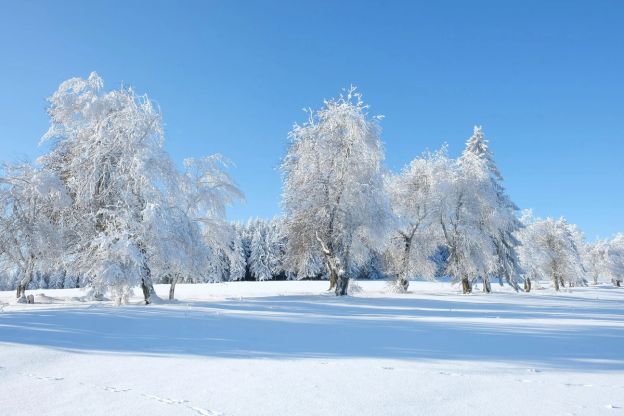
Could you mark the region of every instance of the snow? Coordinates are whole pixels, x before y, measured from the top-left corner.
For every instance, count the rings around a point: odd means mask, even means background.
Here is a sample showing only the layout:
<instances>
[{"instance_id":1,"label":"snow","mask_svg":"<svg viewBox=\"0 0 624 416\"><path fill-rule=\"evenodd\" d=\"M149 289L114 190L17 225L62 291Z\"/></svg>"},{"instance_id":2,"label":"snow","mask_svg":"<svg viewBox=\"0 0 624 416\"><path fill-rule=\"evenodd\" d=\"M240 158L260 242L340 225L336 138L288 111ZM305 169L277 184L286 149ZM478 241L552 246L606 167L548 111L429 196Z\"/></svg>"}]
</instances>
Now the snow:
<instances>
[{"instance_id":1,"label":"snow","mask_svg":"<svg viewBox=\"0 0 624 416\"><path fill-rule=\"evenodd\" d=\"M268 281L192 285L178 284L176 291L177 301L143 307L138 289L129 306L116 307L110 302L86 301L85 293L78 289L28 291L35 294L35 304L15 304L12 292L0 292L0 413L8 415L137 415L452 415L621 415L624 404L624 298L622 289L604 285L567 289L557 294L550 288L519 294L493 284L493 294L460 295L460 287L444 282L411 282L409 294L386 294L384 281L359 281L362 291L355 296L337 297L326 294L327 281ZM157 294L166 299L168 285L156 285Z\"/></svg>"}]
</instances>

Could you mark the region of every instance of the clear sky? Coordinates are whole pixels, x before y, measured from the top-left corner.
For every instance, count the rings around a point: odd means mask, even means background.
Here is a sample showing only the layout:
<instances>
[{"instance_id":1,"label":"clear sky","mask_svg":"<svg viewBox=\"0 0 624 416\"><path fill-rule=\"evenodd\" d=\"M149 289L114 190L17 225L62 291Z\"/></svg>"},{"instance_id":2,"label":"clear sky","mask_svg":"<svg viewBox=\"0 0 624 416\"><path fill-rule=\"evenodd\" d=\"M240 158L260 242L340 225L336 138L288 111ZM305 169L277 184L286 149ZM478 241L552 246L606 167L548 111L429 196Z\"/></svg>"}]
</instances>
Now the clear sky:
<instances>
[{"instance_id":1,"label":"clear sky","mask_svg":"<svg viewBox=\"0 0 624 416\"><path fill-rule=\"evenodd\" d=\"M287 146L287 133L295 121L305 121L304 107L316 108L351 84L358 85L373 113L386 115L382 123L388 168L396 170L426 149L436 149L447 141L452 156L459 154L475 123L483 126L511 197L522 208L532 207L538 216L564 216L580 226L590 240L624 230L624 1L584 1L334 1L54 1L0 0L0 161L32 160L44 150L36 146L48 125L45 100L63 80L97 71L104 79L107 89L127 85L147 94L161 106L166 127L167 148L178 163L186 156L222 153L237 165L230 172L247 195L247 202L233 207L228 214L233 219L274 216L280 212L280 176L277 168Z\"/></svg>"}]
</instances>

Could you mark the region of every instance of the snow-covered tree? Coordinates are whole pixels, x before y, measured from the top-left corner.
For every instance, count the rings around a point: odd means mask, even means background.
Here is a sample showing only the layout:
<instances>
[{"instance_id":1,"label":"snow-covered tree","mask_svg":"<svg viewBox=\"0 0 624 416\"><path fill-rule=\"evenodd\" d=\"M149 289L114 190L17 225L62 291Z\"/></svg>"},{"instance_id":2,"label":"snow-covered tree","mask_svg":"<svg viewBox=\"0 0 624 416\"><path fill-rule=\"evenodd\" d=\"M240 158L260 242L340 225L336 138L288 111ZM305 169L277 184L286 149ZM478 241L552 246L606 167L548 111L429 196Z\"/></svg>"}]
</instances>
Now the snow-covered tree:
<instances>
[{"instance_id":1,"label":"snow-covered tree","mask_svg":"<svg viewBox=\"0 0 624 416\"><path fill-rule=\"evenodd\" d=\"M34 168L28 164L6 165L0 175L0 260L3 265L2 269L5 276L17 275L18 279L16 296L23 301L26 289L37 272L51 273L61 271L66 238L63 212L70 205L69 196L57 175L53 172Z\"/></svg>"},{"instance_id":2,"label":"snow-covered tree","mask_svg":"<svg viewBox=\"0 0 624 416\"><path fill-rule=\"evenodd\" d=\"M180 282L198 281L198 276L205 274L208 266L207 260L211 253L210 249L205 245L199 224L191 218L176 205L151 205L145 214L147 228L146 237L147 253L151 253L149 260L153 275L158 276L160 281L170 283L169 299L174 300L176 284Z\"/></svg>"},{"instance_id":3,"label":"snow-covered tree","mask_svg":"<svg viewBox=\"0 0 624 416\"><path fill-rule=\"evenodd\" d=\"M533 219L529 211L522 216L525 227L517 232L518 237L522 244L519 248L519 253L523 268L528 278L536 279L551 280L556 291L567 282L571 286L584 284L586 272L582 263L580 247L582 236L575 226L570 224L563 218L556 220L551 218L541 219Z\"/></svg>"},{"instance_id":4,"label":"snow-covered tree","mask_svg":"<svg viewBox=\"0 0 624 416\"><path fill-rule=\"evenodd\" d=\"M225 213L227 206L238 200L245 199L243 194L226 171L228 163L221 155L215 155L197 159L189 158L184 161L185 170L178 178L178 188L181 194L176 194L174 199L189 219L199 227L205 247L203 256L207 264L202 272L196 274L194 281L220 281L226 277L226 271L240 273L237 269L238 265L233 263L234 231L225 218Z\"/></svg>"},{"instance_id":5,"label":"snow-covered tree","mask_svg":"<svg viewBox=\"0 0 624 416\"><path fill-rule=\"evenodd\" d=\"M102 79L93 72L88 79L74 78L62 83L57 91L49 98L51 125L43 140L52 142L52 151L39 160L45 167L59 174L73 200L73 215L76 220L77 235L73 252L72 270L87 277L90 285L97 291L114 290L117 301L124 301L133 286L141 284L146 304L150 303L154 295L148 252L146 212L152 204L166 203L165 191L173 186L170 179L175 177L172 163L163 148L164 139L160 114L147 96L137 96L131 88L126 88L104 92Z\"/></svg>"},{"instance_id":6,"label":"snow-covered tree","mask_svg":"<svg viewBox=\"0 0 624 416\"><path fill-rule=\"evenodd\" d=\"M491 183L495 196L494 201L488 201L495 209L488 217L489 222L488 226L495 249L495 255L497 259L492 270L482 277L484 291L490 292L490 276L499 278L501 285L503 278L518 291L518 281L521 277L521 270L520 263L517 253L517 247L519 243L514 234L522 225L516 214L518 209L507 194L503 185L503 178L495 162L489 147L489 141L485 138L481 126L475 126L473 134L468 140L464 151L460 159L460 163L464 161L469 157L476 157L482 160L490 174Z\"/></svg>"},{"instance_id":7,"label":"snow-covered tree","mask_svg":"<svg viewBox=\"0 0 624 416\"><path fill-rule=\"evenodd\" d=\"M624 280L624 233L618 233L614 238L609 241L606 253L605 269L604 274L619 288Z\"/></svg>"},{"instance_id":8,"label":"snow-covered tree","mask_svg":"<svg viewBox=\"0 0 624 416\"><path fill-rule=\"evenodd\" d=\"M242 228L240 224L233 224L231 234L231 240L228 252L229 271L228 278L231 282L245 279L246 269L246 257L242 239Z\"/></svg>"},{"instance_id":9,"label":"snow-covered tree","mask_svg":"<svg viewBox=\"0 0 624 416\"><path fill-rule=\"evenodd\" d=\"M285 266L285 257L287 240L284 229L284 222L282 218L274 218L267 223L267 228L265 238L267 248L268 262L273 278L276 278L282 276L286 273Z\"/></svg>"},{"instance_id":10,"label":"snow-covered tree","mask_svg":"<svg viewBox=\"0 0 624 416\"><path fill-rule=\"evenodd\" d=\"M318 253L324 257L325 266L330 276L330 289L335 288L336 295L346 295L349 279L349 271L366 261L370 245L382 242L387 228L388 207L383 189L383 150L379 135L378 119L370 117L359 93L352 87L345 95L326 101L322 109L310 113L308 121L302 125L295 125L290 133L291 143L287 154L281 165L284 180L283 187L283 204L288 242L288 255L290 264L302 264Z\"/></svg>"},{"instance_id":11,"label":"snow-covered tree","mask_svg":"<svg viewBox=\"0 0 624 416\"><path fill-rule=\"evenodd\" d=\"M59 176L72 199L71 219L74 226L73 246L67 257L71 259L70 272L86 276L89 285L99 292L112 290L117 301L125 301L133 286L140 284L147 304L155 298L152 281L152 267L170 277L172 284L171 297L178 279L187 276L209 276L211 267L222 262L219 244L223 244L222 234L225 205L242 196L223 168L224 162L220 156L186 160L184 173L178 173L164 148L164 137L160 113L147 96L137 96L130 87L104 92L102 79L93 72L88 79L74 78L64 82L49 99L51 126L43 140L52 142L52 151L39 159L42 165ZM219 261L208 259L202 263L199 259L219 251Z\"/></svg>"},{"instance_id":12,"label":"snow-covered tree","mask_svg":"<svg viewBox=\"0 0 624 416\"><path fill-rule=\"evenodd\" d=\"M395 291L404 292L408 289L410 276L417 276L433 279L437 267L431 259L442 242L440 233L439 214L441 198L439 181L449 169L449 162L444 149L435 153L428 153L414 160L398 174L390 176L387 182L388 193L397 222L397 230L391 241L388 253L392 267L391 273L398 277L392 286Z\"/></svg>"},{"instance_id":13,"label":"snow-covered tree","mask_svg":"<svg viewBox=\"0 0 624 416\"><path fill-rule=\"evenodd\" d=\"M266 232L261 228L256 228L251 241L251 253L249 261L249 267L252 275L257 281L271 280L272 274L269 262L269 254L266 242Z\"/></svg>"},{"instance_id":14,"label":"snow-covered tree","mask_svg":"<svg viewBox=\"0 0 624 416\"><path fill-rule=\"evenodd\" d=\"M584 261L585 267L593 278L596 285L601 277L611 281L615 286L620 286L624 278L624 234L620 233L610 240L605 239L594 242L596 243L586 245L584 255Z\"/></svg>"},{"instance_id":15,"label":"snow-covered tree","mask_svg":"<svg viewBox=\"0 0 624 416\"><path fill-rule=\"evenodd\" d=\"M442 172L440 192L443 196L441 201L440 222L448 252L448 256L445 273L453 277L455 281L461 282L463 293L472 292L472 281L478 277L486 278L483 283L487 284L487 278L496 267L495 244L492 236L496 230L497 198L485 160L470 152L465 152L461 159Z\"/></svg>"}]
</instances>

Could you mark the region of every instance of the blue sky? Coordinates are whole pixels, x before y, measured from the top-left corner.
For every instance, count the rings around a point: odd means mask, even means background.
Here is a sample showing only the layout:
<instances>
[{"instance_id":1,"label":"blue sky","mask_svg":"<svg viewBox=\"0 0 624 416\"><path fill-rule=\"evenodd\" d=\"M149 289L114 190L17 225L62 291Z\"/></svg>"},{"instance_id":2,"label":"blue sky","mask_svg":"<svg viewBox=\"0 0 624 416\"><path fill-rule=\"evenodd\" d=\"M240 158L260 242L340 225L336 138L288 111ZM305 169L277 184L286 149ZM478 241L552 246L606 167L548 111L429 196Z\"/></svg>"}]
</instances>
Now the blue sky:
<instances>
[{"instance_id":1,"label":"blue sky","mask_svg":"<svg viewBox=\"0 0 624 416\"><path fill-rule=\"evenodd\" d=\"M186 156L222 153L237 165L230 171L247 196L247 202L231 208L229 215L233 220L255 216L270 217L280 212L280 175L276 168L287 147L287 133L295 121L305 121L304 107L319 108L323 99L337 95L344 86L357 85L374 113L387 116L382 123L388 168L396 170L426 149L436 149L447 141L452 156L459 154L475 123L483 126L511 197L522 208L532 207L538 216L565 216L583 229L590 240L624 230L624 26L624 1L474 1L470 2L294 1L249 2L227 1L69 1L39 2L0 1L0 161L32 160L44 150L36 146L48 125L45 100L63 80L97 71L110 89L129 84L139 92L147 92L161 107L165 121L167 148L178 163Z\"/></svg>"}]
</instances>

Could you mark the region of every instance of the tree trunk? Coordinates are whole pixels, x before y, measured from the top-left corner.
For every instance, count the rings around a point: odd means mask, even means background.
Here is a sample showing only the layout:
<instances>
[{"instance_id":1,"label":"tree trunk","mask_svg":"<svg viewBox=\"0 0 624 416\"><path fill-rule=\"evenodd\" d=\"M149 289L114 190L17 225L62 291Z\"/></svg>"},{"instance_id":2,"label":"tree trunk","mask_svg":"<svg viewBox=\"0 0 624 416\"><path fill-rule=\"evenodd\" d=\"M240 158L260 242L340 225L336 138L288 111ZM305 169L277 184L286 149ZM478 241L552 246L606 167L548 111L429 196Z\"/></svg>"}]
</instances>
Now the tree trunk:
<instances>
[{"instance_id":1,"label":"tree trunk","mask_svg":"<svg viewBox=\"0 0 624 416\"><path fill-rule=\"evenodd\" d=\"M409 273L409 260L411 249L411 245L412 237L408 236L404 236L404 243L405 241L404 252L402 262L402 266L401 271L395 282L396 286L399 290L403 292L407 292L409 285L409 281L408 277Z\"/></svg>"},{"instance_id":2,"label":"tree trunk","mask_svg":"<svg viewBox=\"0 0 624 416\"><path fill-rule=\"evenodd\" d=\"M34 272L34 256L31 255L28 263L26 269L24 276L20 281L17 287L16 297L18 298L25 296L25 292L27 287L33 278Z\"/></svg>"},{"instance_id":3,"label":"tree trunk","mask_svg":"<svg viewBox=\"0 0 624 416\"><path fill-rule=\"evenodd\" d=\"M408 291L409 285L409 280L404 276L399 276L396 280L395 282L396 286L401 292L405 293Z\"/></svg>"},{"instance_id":4,"label":"tree trunk","mask_svg":"<svg viewBox=\"0 0 624 416\"><path fill-rule=\"evenodd\" d=\"M524 283L524 289L527 293L531 291L531 282L530 278L526 277Z\"/></svg>"},{"instance_id":5,"label":"tree trunk","mask_svg":"<svg viewBox=\"0 0 624 416\"><path fill-rule=\"evenodd\" d=\"M347 295L347 294L349 279L344 273L337 275L336 288L335 290L336 296L343 296Z\"/></svg>"},{"instance_id":6,"label":"tree trunk","mask_svg":"<svg viewBox=\"0 0 624 416\"><path fill-rule=\"evenodd\" d=\"M175 277L173 277L170 284L169 295L169 300L174 300L175 296L175 289L178 279L176 275Z\"/></svg>"},{"instance_id":7,"label":"tree trunk","mask_svg":"<svg viewBox=\"0 0 624 416\"><path fill-rule=\"evenodd\" d=\"M329 282L330 280L330 285L328 291L332 291L336 286L337 282L337 275L334 270L330 270L330 277Z\"/></svg>"},{"instance_id":8,"label":"tree trunk","mask_svg":"<svg viewBox=\"0 0 624 416\"><path fill-rule=\"evenodd\" d=\"M472 293L472 286L469 279L467 278L463 278L461 279L463 294L467 294Z\"/></svg>"},{"instance_id":9,"label":"tree trunk","mask_svg":"<svg viewBox=\"0 0 624 416\"><path fill-rule=\"evenodd\" d=\"M559 283L559 277L555 275L554 275L553 279L556 292L560 290Z\"/></svg>"},{"instance_id":10,"label":"tree trunk","mask_svg":"<svg viewBox=\"0 0 624 416\"><path fill-rule=\"evenodd\" d=\"M565 288L565 282L563 276L561 276L560 279L560 286L564 288Z\"/></svg>"},{"instance_id":11,"label":"tree trunk","mask_svg":"<svg viewBox=\"0 0 624 416\"><path fill-rule=\"evenodd\" d=\"M490 281L488 277L483 277L483 291L486 293L491 293L491 286Z\"/></svg>"},{"instance_id":12,"label":"tree trunk","mask_svg":"<svg viewBox=\"0 0 624 416\"><path fill-rule=\"evenodd\" d=\"M148 305L152 303L152 297L155 293L151 277L151 271L146 262L143 267L143 277L141 282L141 286L144 297L145 304Z\"/></svg>"}]
</instances>

